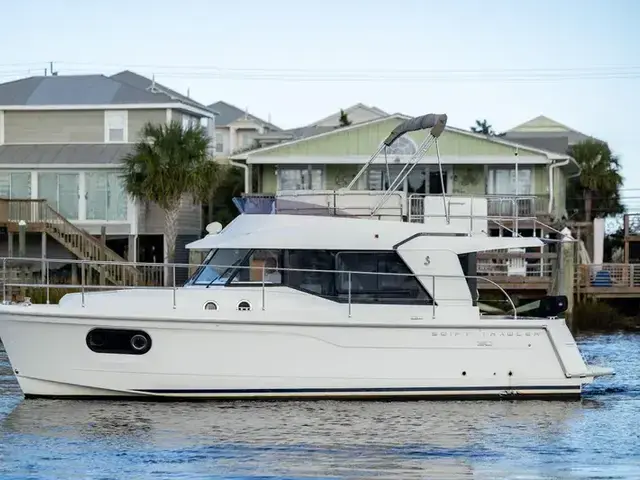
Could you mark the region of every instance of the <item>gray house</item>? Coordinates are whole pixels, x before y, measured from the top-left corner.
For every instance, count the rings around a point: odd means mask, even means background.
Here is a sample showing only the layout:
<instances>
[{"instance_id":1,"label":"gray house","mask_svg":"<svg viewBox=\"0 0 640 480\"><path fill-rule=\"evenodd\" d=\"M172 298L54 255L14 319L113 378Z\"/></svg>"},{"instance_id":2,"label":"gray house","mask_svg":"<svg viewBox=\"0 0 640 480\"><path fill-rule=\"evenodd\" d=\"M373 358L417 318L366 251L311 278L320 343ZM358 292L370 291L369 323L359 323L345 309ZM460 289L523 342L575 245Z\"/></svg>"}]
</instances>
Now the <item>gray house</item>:
<instances>
[{"instance_id":1,"label":"gray house","mask_svg":"<svg viewBox=\"0 0 640 480\"><path fill-rule=\"evenodd\" d=\"M27 256L38 257L95 259L97 249L93 243L105 226L110 259L122 258L139 262L162 262L166 251L163 232L164 214L157 206L136 202L125 193L118 172L121 158L132 148L144 123L177 120L184 124L201 123L213 138L215 130L215 111L152 80L129 71L124 71L112 76L92 75L31 77L0 85L0 223L4 228L0 240L0 255L17 254L17 240L13 232L20 219L28 223ZM202 230L201 207L185 197L180 214L176 262L187 262L185 244L199 237ZM122 279L111 278L119 284Z\"/></svg>"},{"instance_id":2,"label":"gray house","mask_svg":"<svg viewBox=\"0 0 640 480\"><path fill-rule=\"evenodd\" d=\"M215 145L217 157L221 158L225 158L239 150L253 147L256 140L261 136L279 132L282 130L275 125L251 114L225 101L218 101L208 107L217 113L215 129Z\"/></svg>"}]
</instances>

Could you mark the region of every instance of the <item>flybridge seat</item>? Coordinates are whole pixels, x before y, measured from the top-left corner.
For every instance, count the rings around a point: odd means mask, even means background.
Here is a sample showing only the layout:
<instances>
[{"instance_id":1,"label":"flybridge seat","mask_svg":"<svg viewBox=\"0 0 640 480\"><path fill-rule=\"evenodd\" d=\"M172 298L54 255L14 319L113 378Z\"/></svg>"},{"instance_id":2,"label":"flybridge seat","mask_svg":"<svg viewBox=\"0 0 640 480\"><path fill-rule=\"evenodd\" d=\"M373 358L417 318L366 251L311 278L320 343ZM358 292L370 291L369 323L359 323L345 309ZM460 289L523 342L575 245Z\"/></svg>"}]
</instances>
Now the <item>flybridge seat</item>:
<instances>
[{"instance_id":1,"label":"flybridge seat","mask_svg":"<svg viewBox=\"0 0 640 480\"><path fill-rule=\"evenodd\" d=\"M403 191L390 194L383 191L313 190L284 191L274 195L248 195L234 199L234 203L242 214L274 214L336 216L364 218L379 220L418 223L424 223L427 230L433 233L464 235L485 235L488 230L487 209L487 198L455 197L447 197L446 214L440 196L411 195L408 202ZM381 198L387 196L385 203L377 208Z\"/></svg>"}]
</instances>

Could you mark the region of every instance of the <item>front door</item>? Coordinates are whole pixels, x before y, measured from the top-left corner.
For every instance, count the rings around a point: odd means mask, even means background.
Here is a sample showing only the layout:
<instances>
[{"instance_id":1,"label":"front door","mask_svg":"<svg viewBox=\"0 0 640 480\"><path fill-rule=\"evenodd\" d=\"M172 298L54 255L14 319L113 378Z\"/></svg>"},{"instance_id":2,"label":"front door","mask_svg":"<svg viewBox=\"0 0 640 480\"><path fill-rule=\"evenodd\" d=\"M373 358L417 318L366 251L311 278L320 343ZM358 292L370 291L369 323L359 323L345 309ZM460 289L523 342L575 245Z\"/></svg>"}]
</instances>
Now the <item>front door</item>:
<instances>
[{"instance_id":1,"label":"front door","mask_svg":"<svg viewBox=\"0 0 640 480\"><path fill-rule=\"evenodd\" d=\"M443 194L443 185L444 187L444 193L448 192L448 171L443 169L442 174L442 181L441 179L439 171L436 166L429 171L429 194Z\"/></svg>"}]
</instances>

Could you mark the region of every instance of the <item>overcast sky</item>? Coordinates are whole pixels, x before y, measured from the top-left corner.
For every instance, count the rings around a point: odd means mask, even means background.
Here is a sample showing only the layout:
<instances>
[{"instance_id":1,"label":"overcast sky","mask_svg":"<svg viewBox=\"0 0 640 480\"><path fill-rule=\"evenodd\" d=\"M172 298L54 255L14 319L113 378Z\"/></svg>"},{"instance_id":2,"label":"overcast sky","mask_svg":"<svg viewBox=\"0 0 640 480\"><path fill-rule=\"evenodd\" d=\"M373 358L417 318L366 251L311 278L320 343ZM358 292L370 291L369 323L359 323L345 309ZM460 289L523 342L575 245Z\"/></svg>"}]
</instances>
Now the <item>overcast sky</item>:
<instances>
[{"instance_id":1,"label":"overcast sky","mask_svg":"<svg viewBox=\"0 0 640 480\"><path fill-rule=\"evenodd\" d=\"M476 118L486 118L500 132L541 114L607 141L622 158L627 188L638 188L628 204L640 211L640 137L637 133L640 99L640 0L456 0L435 2L430 0L326 0L315 2L284 0L246 0L239 2L212 0L111 0L107 2L80 0L24 0L3 5L0 59L0 82L41 73L51 59L60 74L113 73L125 67L146 75L155 74L157 80L204 103L225 100L286 128L305 124L358 102L375 105L387 111L416 115L430 112L447 113L451 125L467 129Z\"/></svg>"}]
</instances>

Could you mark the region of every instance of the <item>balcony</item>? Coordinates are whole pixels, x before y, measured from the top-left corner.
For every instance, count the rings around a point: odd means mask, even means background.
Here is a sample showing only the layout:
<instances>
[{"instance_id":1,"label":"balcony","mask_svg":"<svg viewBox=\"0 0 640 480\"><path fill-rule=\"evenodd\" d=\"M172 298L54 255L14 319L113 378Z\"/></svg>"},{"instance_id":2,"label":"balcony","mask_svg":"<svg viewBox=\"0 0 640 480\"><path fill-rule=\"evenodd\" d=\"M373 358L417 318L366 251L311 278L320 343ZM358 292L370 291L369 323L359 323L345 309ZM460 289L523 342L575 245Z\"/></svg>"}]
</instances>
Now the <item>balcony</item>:
<instances>
[{"instance_id":1,"label":"balcony","mask_svg":"<svg viewBox=\"0 0 640 480\"><path fill-rule=\"evenodd\" d=\"M520 196L510 195L486 195L487 201L488 215L494 217L536 217L548 215L549 200L547 196L535 195Z\"/></svg>"}]
</instances>

